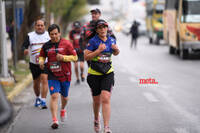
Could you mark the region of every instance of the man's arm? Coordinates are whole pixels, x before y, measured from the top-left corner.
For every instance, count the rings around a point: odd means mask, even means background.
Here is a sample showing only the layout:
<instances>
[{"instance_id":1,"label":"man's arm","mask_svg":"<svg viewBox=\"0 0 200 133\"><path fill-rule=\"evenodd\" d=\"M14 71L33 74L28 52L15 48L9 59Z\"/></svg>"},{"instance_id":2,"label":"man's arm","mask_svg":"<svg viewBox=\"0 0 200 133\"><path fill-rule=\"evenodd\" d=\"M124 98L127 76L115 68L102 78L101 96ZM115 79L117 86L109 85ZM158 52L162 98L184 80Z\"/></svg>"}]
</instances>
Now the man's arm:
<instances>
[{"instance_id":1,"label":"man's arm","mask_svg":"<svg viewBox=\"0 0 200 133\"><path fill-rule=\"evenodd\" d=\"M45 43L41 49L39 57L39 64L41 69L43 70L44 68L44 63L46 58L45 54L46 55L44 51L44 49Z\"/></svg>"},{"instance_id":2,"label":"man's arm","mask_svg":"<svg viewBox=\"0 0 200 133\"><path fill-rule=\"evenodd\" d=\"M69 41L67 45L66 43L67 47L68 54L66 55L57 54L56 57L57 60L59 61L68 62L73 61L77 61L78 59L78 57L75 50L74 49L72 43Z\"/></svg>"},{"instance_id":3,"label":"man's arm","mask_svg":"<svg viewBox=\"0 0 200 133\"><path fill-rule=\"evenodd\" d=\"M27 55L28 53L28 48L30 45L29 37L28 34L24 41L22 45L21 49L24 53L24 55Z\"/></svg>"}]
</instances>

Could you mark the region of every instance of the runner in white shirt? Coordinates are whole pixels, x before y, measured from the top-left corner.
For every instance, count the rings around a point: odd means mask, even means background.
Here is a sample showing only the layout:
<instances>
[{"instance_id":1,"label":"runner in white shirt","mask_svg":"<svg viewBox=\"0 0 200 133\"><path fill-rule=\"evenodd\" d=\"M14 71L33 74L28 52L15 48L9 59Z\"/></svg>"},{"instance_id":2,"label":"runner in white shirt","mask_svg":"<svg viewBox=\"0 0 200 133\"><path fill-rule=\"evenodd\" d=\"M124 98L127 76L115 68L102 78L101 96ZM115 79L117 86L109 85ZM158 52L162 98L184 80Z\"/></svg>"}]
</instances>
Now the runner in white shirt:
<instances>
[{"instance_id":1,"label":"runner in white shirt","mask_svg":"<svg viewBox=\"0 0 200 133\"><path fill-rule=\"evenodd\" d=\"M45 31L45 21L41 19L39 19L35 21L35 31L28 33L28 34L22 46L22 48L25 56L29 54L30 56L29 68L30 68L34 82L33 80L33 87L36 98L34 106L36 107L41 106L42 109L47 109L46 102L46 98L48 90L48 76L45 70L41 70L39 66L39 55L41 48L43 45L45 43L50 40L50 39L49 35L47 31ZM42 88L40 92L40 89L40 83L42 83ZM40 95L41 93L41 97L40 99Z\"/></svg>"}]
</instances>

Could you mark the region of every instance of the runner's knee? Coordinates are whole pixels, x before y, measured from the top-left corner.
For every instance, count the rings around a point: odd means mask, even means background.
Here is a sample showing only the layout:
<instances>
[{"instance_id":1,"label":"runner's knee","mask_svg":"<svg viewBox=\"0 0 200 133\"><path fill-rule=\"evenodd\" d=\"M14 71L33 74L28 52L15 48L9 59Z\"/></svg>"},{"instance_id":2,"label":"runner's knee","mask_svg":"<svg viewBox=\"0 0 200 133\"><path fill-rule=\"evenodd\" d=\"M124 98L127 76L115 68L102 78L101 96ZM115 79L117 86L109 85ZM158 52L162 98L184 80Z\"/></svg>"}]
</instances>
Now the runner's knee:
<instances>
[{"instance_id":1,"label":"runner's knee","mask_svg":"<svg viewBox=\"0 0 200 133\"><path fill-rule=\"evenodd\" d=\"M102 96L101 94L101 99L102 103L107 104L110 102L110 95L108 94L103 94Z\"/></svg>"},{"instance_id":2,"label":"runner's knee","mask_svg":"<svg viewBox=\"0 0 200 133\"><path fill-rule=\"evenodd\" d=\"M57 100L59 96L57 93L55 93L51 95L51 99L53 100Z\"/></svg>"}]
</instances>

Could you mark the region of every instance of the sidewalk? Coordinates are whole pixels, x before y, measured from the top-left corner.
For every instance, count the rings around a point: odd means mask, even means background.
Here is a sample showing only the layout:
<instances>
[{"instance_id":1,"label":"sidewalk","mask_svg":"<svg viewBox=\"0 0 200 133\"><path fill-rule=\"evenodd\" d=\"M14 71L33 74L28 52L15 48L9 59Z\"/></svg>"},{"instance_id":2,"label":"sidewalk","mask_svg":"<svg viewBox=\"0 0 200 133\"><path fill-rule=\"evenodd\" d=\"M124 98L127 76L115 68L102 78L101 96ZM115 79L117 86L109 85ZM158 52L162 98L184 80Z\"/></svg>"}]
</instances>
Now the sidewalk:
<instances>
[{"instance_id":1,"label":"sidewalk","mask_svg":"<svg viewBox=\"0 0 200 133\"><path fill-rule=\"evenodd\" d=\"M31 84L32 80L32 75L30 74L25 77L27 78L25 78L20 82L16 84L16 85L11 92L9 92L7 96L8 100L12 102L14 97L21 93L21 91L23 91L27 86Z\"/></svg>"}]
</instances>

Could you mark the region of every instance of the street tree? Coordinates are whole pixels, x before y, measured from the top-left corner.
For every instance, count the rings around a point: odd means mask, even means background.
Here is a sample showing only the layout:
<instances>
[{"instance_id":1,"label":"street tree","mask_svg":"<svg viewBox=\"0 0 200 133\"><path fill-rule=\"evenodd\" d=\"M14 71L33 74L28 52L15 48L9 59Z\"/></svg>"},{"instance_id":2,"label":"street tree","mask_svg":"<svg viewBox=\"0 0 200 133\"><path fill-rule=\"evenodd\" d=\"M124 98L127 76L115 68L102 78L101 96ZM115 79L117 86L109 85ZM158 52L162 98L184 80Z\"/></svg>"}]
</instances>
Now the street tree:
<instances>
[{"instance_id":1,"label":"street tree","mask_svg":"<svg viewBox=\"0 0 200 133\"><path fill-rule=\"evenodd\" d=\"M89 4L94 5L95 4L99 4L101 2L98 0L87 0Z\"/></svg>"},{"instance_id":2,"label":"street tree","mask_svg":"<svg viewBox=\"0 0 200 133\"><path fill-rule=\"evenodd\" d=\"M51 6L51 10L54 14L56 19L56 23L57 23L61 26L62 32L62 33L66 34L66 32L65 32L69 23L75 20L77 20L81 18L81 17L87 13L86 7L87 1L87 0L56 0L51 0L52 2Z\"/></svg>"}]
</instances>

